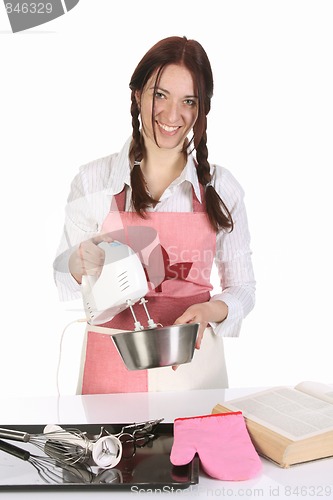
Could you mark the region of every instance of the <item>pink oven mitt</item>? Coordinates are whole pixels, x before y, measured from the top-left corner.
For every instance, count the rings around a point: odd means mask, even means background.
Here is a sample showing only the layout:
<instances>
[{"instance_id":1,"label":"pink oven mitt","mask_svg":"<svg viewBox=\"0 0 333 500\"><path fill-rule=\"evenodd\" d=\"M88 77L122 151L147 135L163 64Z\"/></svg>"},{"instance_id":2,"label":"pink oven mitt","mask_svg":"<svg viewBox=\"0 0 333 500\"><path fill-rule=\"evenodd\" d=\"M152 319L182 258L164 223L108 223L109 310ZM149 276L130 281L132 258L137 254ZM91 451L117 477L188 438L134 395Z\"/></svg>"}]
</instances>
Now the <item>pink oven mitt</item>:
<instances>
[{"instance_id":1,"label":"pink oven mitt","mask_svg":"<svg viewBox=\"0 0 333 500\"><path fill-rule=\"evenodd\" d=\"M246 480L254 477L259 474L262 468L262 464L248 433L243 416L241 412L225 413L174 419L174 439L170 456L171 463L176 466L188 464L193 458L197 451L203 470L212 477L222 480Z\"/></svg>"}]
</instances>

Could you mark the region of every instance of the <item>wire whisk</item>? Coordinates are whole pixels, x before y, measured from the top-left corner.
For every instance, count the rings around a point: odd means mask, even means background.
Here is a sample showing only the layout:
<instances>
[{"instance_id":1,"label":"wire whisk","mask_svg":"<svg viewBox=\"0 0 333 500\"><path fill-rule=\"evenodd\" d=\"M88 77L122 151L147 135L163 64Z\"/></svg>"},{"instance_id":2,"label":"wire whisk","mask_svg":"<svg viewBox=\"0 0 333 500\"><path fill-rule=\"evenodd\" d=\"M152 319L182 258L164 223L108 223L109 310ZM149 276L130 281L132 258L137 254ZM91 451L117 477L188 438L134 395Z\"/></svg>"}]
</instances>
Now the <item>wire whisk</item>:
<instances>
[{"instance_id":1,"label":"wire whisk","mask_svg":"<svg viewBox=\"0 0 333 500\"><path fill-rule=\"evenodd\" d=\"M46 426L44 433L36 434L28 434L30 433L15 430L0 428L0 438L23 442L32 444L49 456L50 449L53 453L52 458L56 458L66 464L72 465L85 462L90 453L89 449L91 442L84 433L77 429L72 428L65 430L57 426Z\"/></svg>"},{"instance_id":2,"label":"wire whisk","mask_svg":"<svg viewBox=\"0 0 333 500\"><path fill-rule=\"evenodd\" d=\"M0 441L0 450L5 452L22 460L28 462L37 470L39 477L45 482L51 484L61 484L65 482L76 483L89 483L94 482L94 476L91 471L84 467L84 468L58 462L50 457L38 456L31 453L27 450L18 447L1 440Z\"/></svg>"}]
</instances>

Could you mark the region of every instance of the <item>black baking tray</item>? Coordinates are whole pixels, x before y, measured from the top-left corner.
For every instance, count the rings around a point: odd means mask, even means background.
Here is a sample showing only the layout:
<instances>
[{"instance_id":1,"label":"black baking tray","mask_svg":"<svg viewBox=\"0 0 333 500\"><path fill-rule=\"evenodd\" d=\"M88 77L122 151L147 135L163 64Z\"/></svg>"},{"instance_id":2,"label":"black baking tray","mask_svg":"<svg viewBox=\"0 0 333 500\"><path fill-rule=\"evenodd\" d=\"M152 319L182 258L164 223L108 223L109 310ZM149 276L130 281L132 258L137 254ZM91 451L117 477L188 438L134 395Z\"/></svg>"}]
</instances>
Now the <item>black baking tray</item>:
<instances>
[{"instance_id":1,"label":"black baking tray","mask_svg":"<svg viewBox=\"0 0 333 500\"><path fill-rule=\"evenodd\" d=\"M0 491L8 490L61 490L65 489L76 490L129 490L135 492L143 491L170 492L179 489L185 489L199 482L199 460L197 454L190 463L184 466L173 466L170 461L170 454L173 441L173 423L159 423L154 431L154 438L142 447L136 447L135 454L130 451L125 454L115 468L109 469L103 469L84 464L66 467L60 466L58 462L48 459L46 465L43 460L32 456L45 457L44 453L33 444L0 439ZM114 424L60 424L64 428L75 428L92 435L98 435L103 426L111 434L116 434L128 423L118 423ZM32 434L42 434L45 425L18 425L12 426L0 425L0 427L23 431ZM31 454L28 460L21 459L4 450L8 444L27 451Z\"/></svg>"}]
</instances>

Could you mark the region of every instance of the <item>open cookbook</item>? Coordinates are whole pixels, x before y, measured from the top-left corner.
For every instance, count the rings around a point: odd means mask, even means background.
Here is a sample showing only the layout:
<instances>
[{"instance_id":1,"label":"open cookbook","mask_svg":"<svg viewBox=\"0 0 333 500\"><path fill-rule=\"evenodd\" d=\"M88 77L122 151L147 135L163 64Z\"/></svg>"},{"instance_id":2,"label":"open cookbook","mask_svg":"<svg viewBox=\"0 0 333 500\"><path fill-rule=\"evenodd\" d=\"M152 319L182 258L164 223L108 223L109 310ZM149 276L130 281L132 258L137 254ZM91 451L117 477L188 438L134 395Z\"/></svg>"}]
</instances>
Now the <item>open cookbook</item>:
<instances>
[{"instance_id":1,"label":"open cookbook","mask_svg":"<svg viewBox=\"0 0 333 500\"><path fill-rule=\"evenodd\" d=\"M315 382L305 381L292 388L286 387L275 387L240 398L218 404L213 408L212 413L220 413L228 411L241 411L245 419L249 434L258 453L283 467L327 457L333 456L333 386Z\"/></svg>"}]
</instances>

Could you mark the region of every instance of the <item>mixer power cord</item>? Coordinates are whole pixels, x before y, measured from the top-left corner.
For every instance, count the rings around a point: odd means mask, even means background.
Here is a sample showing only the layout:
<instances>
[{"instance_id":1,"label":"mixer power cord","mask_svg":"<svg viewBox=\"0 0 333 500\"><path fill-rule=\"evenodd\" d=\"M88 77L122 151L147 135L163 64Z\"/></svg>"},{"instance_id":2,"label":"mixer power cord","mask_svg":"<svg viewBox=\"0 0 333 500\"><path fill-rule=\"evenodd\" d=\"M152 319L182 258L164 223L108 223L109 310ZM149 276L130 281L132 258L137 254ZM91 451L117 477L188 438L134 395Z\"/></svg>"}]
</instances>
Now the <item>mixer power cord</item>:
<instances>
[{"instance_id":1,"label":"mixer power cord","mask_svg":"<svg viewBox=\"0 0 333 500\"><path fill-rule=\"evenodd\" d=\"M57 394L59 398L60 396L60 392L59 377L60 373L61 361L63 350L63 342L65 333L70 326L77 323L87 323L87 319L85 318L79 318L68 323L64 328L61 335L59 347L59 352L57 368L56 375L56 380Z\"/></svg>"}]
</instances>

